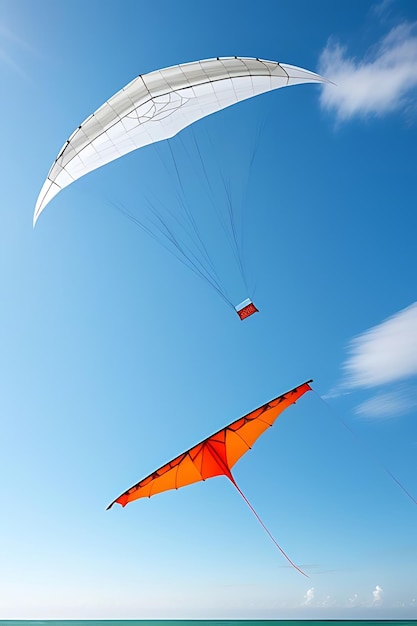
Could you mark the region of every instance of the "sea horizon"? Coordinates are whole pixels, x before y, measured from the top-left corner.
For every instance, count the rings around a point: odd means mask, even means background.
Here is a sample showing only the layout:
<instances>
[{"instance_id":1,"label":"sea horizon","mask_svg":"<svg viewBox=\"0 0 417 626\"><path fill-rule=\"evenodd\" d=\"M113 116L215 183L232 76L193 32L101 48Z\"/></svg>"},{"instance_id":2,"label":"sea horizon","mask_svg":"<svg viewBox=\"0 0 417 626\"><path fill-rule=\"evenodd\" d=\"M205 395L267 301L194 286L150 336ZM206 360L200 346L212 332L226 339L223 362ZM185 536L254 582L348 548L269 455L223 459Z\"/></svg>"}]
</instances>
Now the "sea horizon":
<instances>
[{"instance_id":1,"label":"sea horizon","mask_svg":"<svg viewBox=\"0 0 417 626\"><path fill-rule=\"evenodd\" d=\"M0 626L6 626L10 624L17 626L21 624L26 626L40 624L70 624L76 626L84 626L92 623L97 624L101 623L106 624L141 624L141 626L148 624L163 626L163 624L186 624L190 626L194 624L211 624L214 626L220 626L223 624L232 624L236 626L239 624L245 624L245 626L256 626L267 623L271 624L275 623L283 626L297 622L298 625L309 624L325 624L329 626L343 622L346 626L350 624L357 626L369 624L375 626L378 624L394 624L397 626L415 626L417 623L417 619L394 619L390 618L356 619L337 618L327 619L303 619L299 618L285 619L278 619L274 618L264 619L208 619L210 618L196 619L192 618L186 619L113 619L45 619L40 618L36 619L10 619L0 620Z\"/></svg>"}]
</instances>

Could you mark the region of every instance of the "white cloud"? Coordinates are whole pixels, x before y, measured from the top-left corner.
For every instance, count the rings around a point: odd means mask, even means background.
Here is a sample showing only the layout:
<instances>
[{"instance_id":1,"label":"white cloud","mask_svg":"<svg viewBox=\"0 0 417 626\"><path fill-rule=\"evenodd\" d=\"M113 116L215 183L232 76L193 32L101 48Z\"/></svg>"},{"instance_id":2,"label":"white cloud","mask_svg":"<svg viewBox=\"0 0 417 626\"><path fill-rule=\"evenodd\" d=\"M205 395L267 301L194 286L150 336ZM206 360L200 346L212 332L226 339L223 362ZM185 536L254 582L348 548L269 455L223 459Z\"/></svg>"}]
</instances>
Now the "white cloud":
<instances>
[{"instance_id":1,"label":"white cloud","mask_svg":"<svg viewBox=\"0 0 417 626\"><path fill-rule=\"evenodd\" d=\"M417 386L408 384L407 379L417 375L417 301L351 340L348 346L348 355L342 366L343 374L342 379L322 398L329 399L349 394L358 389L369 389L381 386L391 385L390 389L377 392L373 397L366 400L356 407L355 411L357 415L368 418L389 418L404 414L417 406Z\"/></svg>"},{"instance_id":2,"label":"white cloud","mask_svg":"<svg viewBox=\"0 0 417 626\"><path fill-rule=\"evenodd\" d=\"M359 600L358 595L356 592L348 601L348 605L353 607L358 605Z\"/></svg>"},{"instance_id":3,"label":"white cloud","mask_svg":"<svg viewBox=\"0 0 417 626\"><path fill-rule=\"evenodd\" d=\"M302 604L303 606L309 605L313 602L315 593L314 594L314 589L313 587L309 589L308 589L305 595L304 596L304 600Z\"/></svg>"},{"instance_id":4,"label":"white cloud","mask_svg":"<svg viewBox=\"0 0 417 626\"><path fill-rule=\"evenodd\" d=\"M324 84L320 98L322 107L335 112L340 122L356 116L381 115L395 111L406 109L413 100L411 92L417 87L417 23L403 23L393 29L379 42L371 48L363 61L348 56L346 48L335 41L330 40L320 56L318 72L337 85Z\"/></svg>"},{"instance_id":5,"label":"white cloud","mask_svg":"<svg viewBox=\"0 0 417 626\"><path fill-rule=\"evenodd\" d=\"M356 408L355 412L359 415L370 418L379 417L377 418L386 417L387 418L407 413L408 411L417 406L417 398L414 390L402 388L386 393L380 393L362 403Z\"/></svg>"},{"instance_id":6,"label":"white cloud","mask_svg":"<svg viewBox=\"0 0 417 626\"><path fill-rule=\"evenodd\" d=\"M350 354L343 366L345 377L345 387L372 387L402 380L417 374L417 301L378 325L368 330L351 341L348 349Z\"/></svg>"},{"instance_id":7,"label":"white cloud","mask_svg":"<svg viewBox=\"0 0 417 626\"><path fill-rule=\"evenodd\" d=\"M378 605L382 603L383 592L382 588L378 585L376 585L376 586L372 593L373 597L373 601L374 605Z\"/></svg>"}]
</instances>

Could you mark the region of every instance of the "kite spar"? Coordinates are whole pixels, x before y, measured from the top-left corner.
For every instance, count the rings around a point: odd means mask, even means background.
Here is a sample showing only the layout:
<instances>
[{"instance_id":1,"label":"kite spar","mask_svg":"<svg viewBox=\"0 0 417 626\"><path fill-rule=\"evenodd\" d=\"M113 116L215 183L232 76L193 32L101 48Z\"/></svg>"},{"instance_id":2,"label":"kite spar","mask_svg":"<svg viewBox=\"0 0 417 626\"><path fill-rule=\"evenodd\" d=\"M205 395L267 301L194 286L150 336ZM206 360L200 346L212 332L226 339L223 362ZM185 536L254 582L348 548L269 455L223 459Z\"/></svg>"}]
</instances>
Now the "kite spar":
<instances>
[{"instance_id":1,"label":"kite spar","mask_svg":"<svg viewBox=\"0 0 417 626\"><path fill-rule=\"evenodd\" d=\"M107 510L117 503L123 507L133 501L143 497L149 497L165 491L178 488L214 477L224 475L230 480L276 546L291 565L301 573L307 576L288 556L276 541L237 484L231 472L233 466L251 448L254 443L276 420L283 411L298 400L302 395L311 389L310 380L263 405L218 431L153 472L119 496L108 506Z\"/></svg>"}]
</instances>

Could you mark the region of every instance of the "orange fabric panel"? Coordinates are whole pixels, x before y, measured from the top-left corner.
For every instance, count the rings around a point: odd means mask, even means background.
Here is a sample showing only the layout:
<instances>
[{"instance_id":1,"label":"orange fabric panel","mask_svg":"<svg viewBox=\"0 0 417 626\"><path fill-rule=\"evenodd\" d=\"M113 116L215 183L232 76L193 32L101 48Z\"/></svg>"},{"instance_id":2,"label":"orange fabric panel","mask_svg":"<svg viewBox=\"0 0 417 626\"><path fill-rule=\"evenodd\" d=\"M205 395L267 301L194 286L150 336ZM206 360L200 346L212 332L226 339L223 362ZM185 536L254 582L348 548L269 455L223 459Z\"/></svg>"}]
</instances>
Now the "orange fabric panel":
<instances>
[{"instance_id":1,"label":"orange fabric panel","mask_svg":"<svg viewBox=\"0 0 417 626\"><path fill-rule=\"evenodd\" d=\"M187 454L183 462L179 464L176 476L176 489L202 480L202 476L198 468L189 455Z\"/></svg>"},{"instance_id":2,"label":"orange fabric panel","mask_svg":"<svg viewBox=\"0 0 417 626\"><path fill-rule=\"evenodd\" d=\"M125 492L110 504L108 508L119 502L123 507L130 502L143 497L148 497L169 490L178 488L219 475L225 475L232 479L231 468L252 446L265 430L271 426L282 412L289 406L294 403L305 393L311 389L309 383L305 383L265 404L220 430L161 467Z\"/></svg>"},{"instance_id":3,"label":"orange fabric panel","mask_svg":"<svg viewBox=\"0 0 417 626\"><path fill-rule=\"evenodd\" d=\"M203 461L202 472L204 480L215 476L224 475L227 471L227 467L224 448L224 443L223 446L223 451L219 453L219 451L212 447L209 442L205 442L203 456Z\"/></svg>"},{"instance_id":4,"label":"orange fabric panel","mask_svg":"<svg viewBox=\"0 0 417 626\"><path fill-rule=\"evenodd\" d=\"M227 446L227 457L229 469L231 468L268 428L272 426L281 413L292 404L296 402L305 392L311 389L307 382L305 384L273 400L233 423L225 429L228 431Z\"/></svg>"},{"instance_id":5,"label":"orange fabric panel","mask_svg":"<svg viewBox=\"0 0 417 626\"><path fill-rule=\"evenodd\" d=\"M264 422L259 421L260 418L257 419L246 423L237 432L229 431L227 438L227 459L229 468L232 468L235 463L251 448L253 444L263 433L270 426Z\"/></svg>"}]
</instances>

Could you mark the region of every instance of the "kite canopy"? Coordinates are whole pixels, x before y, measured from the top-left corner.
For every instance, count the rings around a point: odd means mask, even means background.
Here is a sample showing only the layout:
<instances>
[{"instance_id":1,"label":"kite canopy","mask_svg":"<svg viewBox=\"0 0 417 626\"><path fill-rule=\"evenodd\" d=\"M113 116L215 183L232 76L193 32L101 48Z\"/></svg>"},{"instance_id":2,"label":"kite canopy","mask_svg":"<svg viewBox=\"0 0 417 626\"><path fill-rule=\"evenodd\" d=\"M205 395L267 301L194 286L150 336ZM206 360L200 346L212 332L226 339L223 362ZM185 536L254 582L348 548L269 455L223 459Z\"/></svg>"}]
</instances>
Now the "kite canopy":
<instances>
[{"instance_id":1,"label":"kite canopy","mask_svg":"<svg viewBox=\"0 0 417 626\"><path fill-rule=\"evenodd\" d=\"M234 482L231 472L233 466L253 445L256 441L276 420L283 411L298 400L302 395L312 389L308 381L263 405L218 431L158 469L126 491L113 501L106 509L110 509L116 502L123 507L129 503L140 498L152 496L165 491L178 488L216 476L225 475Z\"/></svg>"},{"instance_id":2,"label":"kite canopy","mask_svg":"<svg viewBox=\"0 0 417 626\"><path fill-rule=\"evenodd\" d=\"M214 477L224 475L230 480L250 508L257 519L276 546L291 565L301 573L306 575L288 556L275 540L237 484L231 472L233 466L252 446L265 430L272 426L281 413L292 404L296 402L302 395L311 389L310 380L263 405L228 425L156 470L123 493L108 506L107 510L117 503L124 507L129 503L140 498L150 497L159 493L178 488Z\"/></svg>"},{"instance_id":3,"label":"kite canopy","mask_svg":"<svg viewBox=\"0 0 417 626\"><path fill-rule=\"evenodd\" d=\"M33 220L34 225L45 207L59 191L86 174L134 150L171 137L197 120L239 102L263 93L283 87L304 83L326 82L324 78L312 72L290 65L252 58L231 57L205 60L170 67L139 76L113 96L91 115L78 127L64 144L51 168L37 200Z\"/></svg>"}]
</instances>

